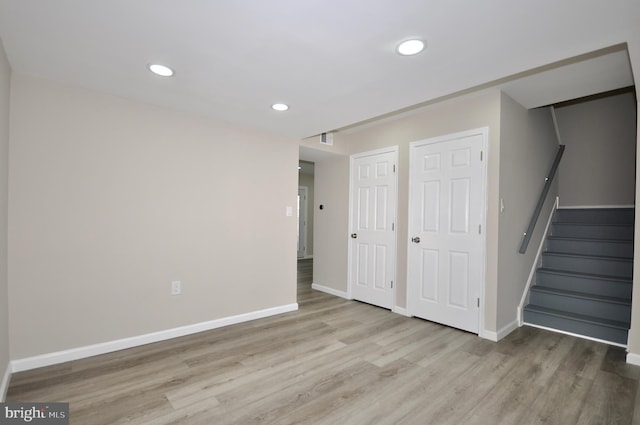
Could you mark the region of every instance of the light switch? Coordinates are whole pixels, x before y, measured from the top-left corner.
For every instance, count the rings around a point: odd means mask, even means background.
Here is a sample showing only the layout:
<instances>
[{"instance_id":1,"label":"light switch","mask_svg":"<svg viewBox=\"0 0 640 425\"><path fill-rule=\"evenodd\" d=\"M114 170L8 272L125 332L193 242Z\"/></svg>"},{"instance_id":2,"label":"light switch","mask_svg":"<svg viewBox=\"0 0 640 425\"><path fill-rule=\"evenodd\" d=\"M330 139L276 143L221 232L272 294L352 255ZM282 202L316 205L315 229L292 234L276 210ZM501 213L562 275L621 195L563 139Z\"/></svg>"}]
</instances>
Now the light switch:
<instances>
[{"instance_id":1,"label":"light switch","mask_svg":"<svg viewBox=\"0 0 640 425\"><path fill-rule=\"evenodd\" d=\"M171 294L174 295L180 295L181 293L181 281L172 281L171 284Z\"/></svg>"},{"instance_id":2,"label":"light switch","mask_svg":"<svg viewBox=\"0 0 640 425\"><path fill-rule=\"evenodd\" d=\"M286 209L286 216L289 217L293 216L293 208L291 206L287 206Z\"/></svg>"}]
</instances>

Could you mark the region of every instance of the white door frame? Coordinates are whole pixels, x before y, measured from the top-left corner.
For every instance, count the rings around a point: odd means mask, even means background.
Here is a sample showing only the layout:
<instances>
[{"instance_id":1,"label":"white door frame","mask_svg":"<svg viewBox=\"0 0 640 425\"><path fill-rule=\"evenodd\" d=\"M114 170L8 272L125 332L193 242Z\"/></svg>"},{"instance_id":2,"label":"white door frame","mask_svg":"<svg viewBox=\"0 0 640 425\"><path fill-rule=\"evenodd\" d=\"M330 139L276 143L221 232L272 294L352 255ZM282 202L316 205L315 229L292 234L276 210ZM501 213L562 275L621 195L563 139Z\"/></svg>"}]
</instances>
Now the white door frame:
<instances>
[{"instance_id":1,"label":"white door frame","mask_svg":"<svg viewBox=\"0 0 640 425\"><path fill-rule=\"evenodd\" d=\"M353 299L351 279L352 273L352 247L353 239L350 237L351 229L353 229L353 172L354 169L353 164L355 160L364 157L388 153L393 153L395 157L394 160L396 167L394 174L395 178L395 190L396 196L394 208L394 215L393 220L395 229L394 246L394 261L392 274L394 283L392 289L392 307L390 311L397 312L396 300L397 288L397 248L398 244L397 235L398 188L398 145L354 154L350 156L349 177L349 235L345 235L348 239L348 260L347 291L347 299Z\"/></svg>"},{"instance_id":2,"label":"white door frame","mask_svg":"<svg viewBox=\"0 0 640 425\"><path fill-rule=\"evenodd\" d=\"M307 254L307 234L308 212L308 186L298 186L298 197L303 193L304 198L299 200L298 221L298 249L302 242L303 249L302 251L298 250L298 258L306 258Z\"/></svg>"},{"instance_id":3,"label":"white door frame","mask_svg":"<svg viewBox=\"0 0 640 425\"><path fill-rule=\"evenodd\" d=\"M481 237L481 245L483 248L481 254L482 269L480 287L480 299L478 327L479 331L478 335L483 338L491 339L486 333L484 323L486 295L486 228L487 207L488 203L487 196L487 181L488 143L489 127L483 127L475 129L415 141L410 143L410 156L413 147L419 145L444 142L449 140L478 135L482 135L482 148L481 193L482 204L480 209L481 213L480 221L482 226ZM411 170L409 170L409 178L408 223L407 252L408 254L411 247L411 223L413 223L413 212L411 206L412 181L411 176ZM409 287L409 280L407 279L406 299L407 311L409 316L414 316L413 308L410 298L412 292ZM410 263L410 256L407 255L407 277L409 277ZM411 165L411 157L409 162Z\"/></svg>"}]
</instances>

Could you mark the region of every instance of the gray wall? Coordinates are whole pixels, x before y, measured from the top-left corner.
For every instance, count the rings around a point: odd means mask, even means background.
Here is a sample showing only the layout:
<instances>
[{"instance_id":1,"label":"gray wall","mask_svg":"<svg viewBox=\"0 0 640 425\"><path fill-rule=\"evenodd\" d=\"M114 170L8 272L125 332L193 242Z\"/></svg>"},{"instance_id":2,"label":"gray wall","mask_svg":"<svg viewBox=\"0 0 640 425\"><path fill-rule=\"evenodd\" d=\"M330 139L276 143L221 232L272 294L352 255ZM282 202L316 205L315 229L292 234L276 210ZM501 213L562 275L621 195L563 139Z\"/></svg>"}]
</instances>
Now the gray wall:
<instances>
[{"instance_id":1,"label":"gray wall","mask_svg":"<svg viewBox=\"0 0 640 425\"><path fill-rule=\"evenodd\" d=\"M7 251L8 171L9 127L10 88L11 70L0 39L0 400L4 400L4 391L7 389L3 387L5 377L8 377L8 369L10 357L8 313L8 285L7 262Z\"/></svg>"},{"instance_id":2,"label":"gray wall","mask_svg":"<svg viewBox=\"0 0 640 425\"><path fill-rule=\"evenodd\" d=\"M627 361L640 366L640 295L640 273L634 273L633 285L632 316L631 327L629 333L628 350ZM640 81L640 36L627 42L627 46L634 76L636 82ZM635 221L634 252L640 254L640 214L636 214ZM635 107L636 113L636 148L640 138L640 104L638 97L636 88L636 103ZM640 173L636 172L635 183L635 192L636 198L640 197ZM640 270L640 255L634 255L634 270ZM640 151L636 149L636 166L640 161Z\"/></svg>"},{"instance_id":3,"label":"gray wall","mask_svg":"<svg viewBox=\"0 0 640 425\"><path fill-rule=\"evenodd\" d=\"M498 329L515 325L517 307L520 301L533 264L549 216L558 192L558 183L556 179L535 229L528 249L525 254L518 253L522 236L529 223L539 196L544 186L547 173L553 162L558 149L558 144L550 108L527 110L503 93L500 112L500 197L503 201L504 211L500 213L498 274L499 280Z\"/></svg>"},{"instance_id":4,"label":"gray wall","mask_svg":"<svg viewBox=\"0 0 640 425\"><path fill-rule=\"evenodd\" d=\"M315 196L313 212L314 216L314 254L313 283L341 292L347 291L348 244L349 176L349 158L345 156L336 156L336 157L315 162ZM322 211L319 206L323 206Z\"/></svg>"},{"instance_id":5,"label":"gray wall","mask_svg":"<svg viewBox=\"0 0 640 425\"><path fill-rule=\"evenodd\" d=\"M12 82L11 147L9 166L9 251L10 335L12 360L145 334L296 303L296 217L286 217L286 208L296 206L298 147L296 141L75 87L67 86L14 73ZM170 281L182 280L182 296L170 296Z\"/></svg>"},{"instance_id":6,"label":"gray wall","mask_svg":"<svg viewBox=\"0 0 640 425\"><path fill-rule=\"evenodd\" d=\"M628 355L627 359L637 365L640 365L640 273L634 273L632 308L631 328L629 332L628 349ZM640 241L640 215L636 210L635 221L634 250L634 270L640 270ZM636 105L636 112L637 116L636 125L636 134L637 142L640 135L640 101ZM640 197L640 173L636 173L636 184L635 193L637 198ZM636 149L636 164L640 163L640 150ZM637 50L639 62L640 64L640 45ZM640 69L639 74L636 78L640 78Z\"/></svg>"},{"instance_id":7,"label":"gray wall","mask_svg":"<svg viewBox=\"0 0 640 425\"><path fill-rule=\"evenodd\" d=\"M409 144L413 141L486 126L490 127L489 137L488 202L487 224L488 228L487 244L486 277L488 290L486 295L485 326L490 332L495 330L497 266L497 239L498 229L497 214L499 149L499 115L500 93L494 89L435 104L407 114L336 134L336 152L341 152L345 146L349 155L389 146L399 146L397 227L398 237L396 307L402 309L406 308L407 245L408 231L408 184ZM316 203L324 203L332 209L319 215L333 218L321 221L316 213L316 241L314 253L314 281L336 290L346 292L348 279L348 264L346 257L348 251L349 181L349 160L347 155L338 159L316 162ZM317 243L322 236L322 243Z\"/></svg>"},{"instance_id":8,"label":"gray wall","mask_svg":"<svg viewBox=\"0 0 640 425\"><path fill-rule=\"evenodd\" d=\"M634 205L635 189L636 112L636 102L632 91L615 95L563 106L556 109L558 125L562 142L566 147L559 173L559 193L561 206L601 206Z\"/></svg>"},{"instance_id":9,"label":"gray wall","mask_svg":"<svg viewBox=\"0 0 640 425\"><path fill-rule=\"evenodd\" d=\"M484 335L488 337L502 336L501 332L508 332L516 323L516 312L545 224L538 225L530 248L525 256L518 254L520 238L529 220L549 167L558 147L549 109L528 111L507 96L496 90L489 90L435 104L414 112L335 135L351 154L397 145L399 149L398 184L398 239L396 308L406 309L408 217L409 144L413 141L483 127L489 127L489 146L487 169L487 233L486 242ZM326 220L317 219L314 281L341 292L347 292L348 266L345 257L348 250L348 186L349 182L348 157L316 163L316 202L325 203L332 209L324 213ZM545 207L545 214L549 212L557 189L556 185ZM505 212L499 213L500 197L505 201ZM338 214L334 211L336 207L341 208Z\"/></svg>"}]
</instances>

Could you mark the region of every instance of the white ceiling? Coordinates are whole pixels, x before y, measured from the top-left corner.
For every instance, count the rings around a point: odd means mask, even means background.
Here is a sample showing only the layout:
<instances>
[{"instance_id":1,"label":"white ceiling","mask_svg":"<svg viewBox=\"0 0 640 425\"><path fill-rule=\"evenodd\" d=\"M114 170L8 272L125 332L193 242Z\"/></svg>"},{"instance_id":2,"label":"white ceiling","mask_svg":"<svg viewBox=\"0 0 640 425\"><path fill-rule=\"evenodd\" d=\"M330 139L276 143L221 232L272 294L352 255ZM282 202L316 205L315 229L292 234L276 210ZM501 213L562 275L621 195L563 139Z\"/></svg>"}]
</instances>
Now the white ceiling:
<instances>
[{"instance_id":1,"label":"white ceiling","mask_svg":"<svg viewBox=\"0 0 640 425\"><path fill-rule=\"evenodd\" d=\"M545 0L525 1L503 0L55 0L0 0L0 34L14 72L25 73L236 123L297 138L302 138L330 131L476 87L498 82L517 100L530 107L620 87L633 83L626 50L614 49L589 56L578 56L626 42L640 43L640 0ZM394 50L399 40L418 36L427 42L427 50L414 57L401 57ZM177 75L169 79L151 75L145 65L157 61L174 67ZM282 114L269 108L276 101L290 104L290 110ZM517 81L509 77L526 75L527 79Z\"/></svg>"}]
</instances>

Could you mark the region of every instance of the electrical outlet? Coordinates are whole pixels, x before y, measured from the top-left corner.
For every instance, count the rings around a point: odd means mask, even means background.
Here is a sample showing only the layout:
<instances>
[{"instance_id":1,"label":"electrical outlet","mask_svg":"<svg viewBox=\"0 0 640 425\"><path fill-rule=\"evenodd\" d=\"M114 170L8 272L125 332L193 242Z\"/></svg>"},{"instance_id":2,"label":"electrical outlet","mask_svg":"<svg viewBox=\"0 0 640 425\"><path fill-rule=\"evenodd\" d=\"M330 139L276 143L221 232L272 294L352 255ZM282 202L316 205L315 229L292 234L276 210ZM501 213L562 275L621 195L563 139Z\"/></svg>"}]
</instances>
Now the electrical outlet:
<instances>
[{"instance_id":1,"label":"electrical outlet","mask_svg":"<svg viewBox=\"0 0 640 425\"><path fill-rule=\"evenodd\" d=\"M173 295L177 295L181 294L181 281L172 281L171 284L171 294Z\"/></svg>"}]
</instances>

